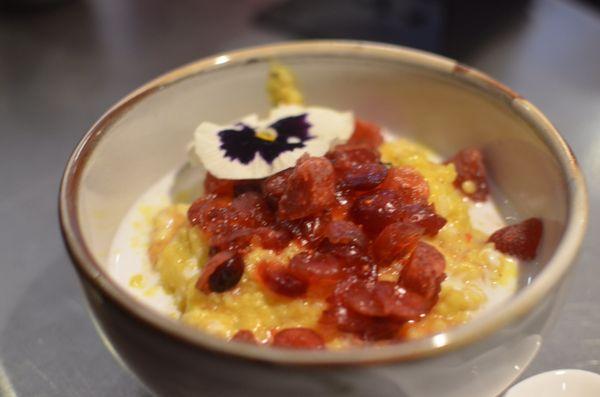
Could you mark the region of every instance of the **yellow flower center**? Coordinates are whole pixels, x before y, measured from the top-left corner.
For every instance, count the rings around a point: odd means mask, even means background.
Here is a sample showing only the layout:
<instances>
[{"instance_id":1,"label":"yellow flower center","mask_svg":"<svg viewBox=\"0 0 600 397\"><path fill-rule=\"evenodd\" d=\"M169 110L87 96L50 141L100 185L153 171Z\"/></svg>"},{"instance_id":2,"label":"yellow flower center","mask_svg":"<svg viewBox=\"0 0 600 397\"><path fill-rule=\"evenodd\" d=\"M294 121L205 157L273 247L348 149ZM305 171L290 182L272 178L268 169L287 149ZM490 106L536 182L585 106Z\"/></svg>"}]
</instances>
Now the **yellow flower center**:
<instances>
[{"instance_id":1,"label":"yellow flower center","mask_svg":"<svg viewBox=\"0 0 600 397\"><path fill-rule=\"evenodd\" d=\"M269 129L260 130L256 131L255 136L260 139L265 141L272 142L276 140L277 138L277 134L275 130L271 128L267 128Z\"/></svg>"}]
</instances>

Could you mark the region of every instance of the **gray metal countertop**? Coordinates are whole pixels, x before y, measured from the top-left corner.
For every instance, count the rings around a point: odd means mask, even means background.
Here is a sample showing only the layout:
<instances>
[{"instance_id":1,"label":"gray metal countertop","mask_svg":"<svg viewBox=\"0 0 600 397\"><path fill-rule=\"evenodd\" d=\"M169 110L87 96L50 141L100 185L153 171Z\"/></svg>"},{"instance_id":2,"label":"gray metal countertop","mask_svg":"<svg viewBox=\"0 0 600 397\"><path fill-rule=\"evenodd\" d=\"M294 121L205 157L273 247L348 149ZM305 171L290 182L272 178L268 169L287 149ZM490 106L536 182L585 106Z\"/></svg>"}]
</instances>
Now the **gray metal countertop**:
<instances>
[{"instance_id":1,"label":"gray metal countertop","mask_svg":"<svg viewBox=\"0 0 600 397\"><path fill-rule=\"evenodd\" d=\"M160 2L154 1L91 0L67 3L47 12L21 15L9 19L0 15L0 396L148 396L141 385L117 365L100 341L89 318L80 289L60 239L57 220L57 190L64 164L77 141L106 108L125 94L151 78L178 65L215 52L290 38L253 27L248 20L253 7L270 1L262 0L221 2L199 1ZM535 0L523 20L465 59L466 63L482 69L523 94L545 112L571 144L585 172L589 186L591 209L590 228L577 266L574 271L566 303L554 327L525 376L556 368L578 368L600 372L600 264L600 147L600 13L581 4L567 1Z\"/></svg>"}]
</instances>

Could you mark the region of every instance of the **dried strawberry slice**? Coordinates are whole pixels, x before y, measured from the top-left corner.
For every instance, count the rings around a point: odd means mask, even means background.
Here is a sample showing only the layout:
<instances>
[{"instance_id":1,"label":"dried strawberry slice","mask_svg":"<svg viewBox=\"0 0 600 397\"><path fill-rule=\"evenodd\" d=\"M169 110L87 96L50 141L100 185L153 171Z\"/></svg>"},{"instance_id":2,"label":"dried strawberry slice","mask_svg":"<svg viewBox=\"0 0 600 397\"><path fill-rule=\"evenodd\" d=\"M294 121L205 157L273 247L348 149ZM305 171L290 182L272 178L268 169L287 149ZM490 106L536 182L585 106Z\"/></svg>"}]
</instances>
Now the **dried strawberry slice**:
<instances>
[{"instance_id":1,"label":"dried strawberry slice","mask_svg":"<svg viewBox=\"0 0 600 397\"><path fill-rule=\"evenodd\" d=\"M279 201L279 200L284 193L286 188L289 177L293 173L294 169L293 168L289 168L265 179L262 183L262 191L264 195L267 199L271 199L275 202Z\"/></svg>"},{"instance_id":2,"label":"dried strawberry slice","mask_svg":"<svg viewBox=\"0 0 600 397\"><path fill-rule=\"evenodd\" d=\"M513 255L523 260L531 260L535 258L542 235L543 231L543 222L538 218L530 218L520 223L507 226L494 232L490 237L489 241L494 243L497 250L510 255Z\"/></svg>"},{"instance_id":3,"label":"dried strawberry slice","mask_svg":"<svg viewBox=\"0 0 600 397\"><path fill-rule=\"evenodd\" d=\"M362 315L372 317L384 317L387 315L384 304L375 293L375 283L365 283L357 281L347 286L340 294L339 292L342 305L355 312Z\"/></svg>"},{"instance_id":4,"label":"dried strawberry slice","mask_svg":"<svg viewBox=\"0 0 600 397\"><path fill-rule=\"evenodd\" d=\"M297 327L299 328L290 328L284 329L274 334L272 342L272 345L279 348L294 349L325 349L325 342L321 335L320 335L314 330L307 328Z\"/></svg>"},{"instance_id":5,"label":"dried strawberry slice","mask_svg":"<svg viewBox=\"0 0 600 397\"><path fill-rule=\"evenodd\" d=\"M367 243L367 239L359 226L350 221L336 220L328 224L324 231L324 237L334 244L353 245L360 247L365 247Z\"/></svg>"},{"instance_id":6,"label":"dried strawberry slice","mask_svg":"<svg viewBox=\"0 0 600 397\"><path fill-rule=\"evenodd\" d=\"M198 225L205 229L209 227L211 222L214 222L218 220L220 214L227 212L231 204L231 199L224 197L219 197L213 193L200 198L193 202L189 209L187 214L190 224L194 226Z\"/></svg>"},{"instance_id":7,"label":"dried strawberry slice","mask_svg":"<svg viewBox=\"0 0 600 397\"><path fill-rule=\"evenodd\" d=\"M356 118L355 125L355 129L353 133L348 142L350 144L361 144L366 145L372 148L376 148L380 146L383 142L383 137L381 133L381 128L375 124L365 121Z\"/></svg>"},{"instance_id":8,"label":"dried strawberry slice","mask_svg":"<svg viewBox=\"0 0 600 397\"><path fill-rule=\"evenodd\" d=\"M306 280L329 281L334 281L338 279L342 276L342 263L338 258L330 254L325 254L317 252L301 252L293 257L290 262L290 270L293 275L300 279Z\"/></svg>"},{"instance_id":9,"label":"dried strawberry slice","mask_svg":"<svg viewBox=\"0 0 600 397\"><path fill-rule=\"evenodd\" d=\"M403 204L427 204L430 191L428 184L422 175L418 171L411 167L406 166L404 167L392 167L389 169L386 177L379 187L383 189L386 189L394 191L398 194Z\"/></svg>"},{"instance_id":10,"label":"dried strawberry slice","mask_svg":"<svg viewBox=\"0 0 600 397\"><path fill-rule=\"evenodd\" d=\"M251 344L258 344L258 343L252 331L248 330L239 330L239 331L235 333L231 339L233 341Z\"/></svg>"},{"instance_id":11,"label":"dried strawberry slice","mask_svg":"<svg viewBox=\"0 0 600 397\"><path fill-rule=\"evenodd\" d=\"M212 173L207 172L204 181L204 192L207 194L213 194L227 196L233 196L234 191L235 180L222 179L218 178L211 174Z\"/></svg>"},{"instance_id":12,"label":"dried strawberry slice","mask_svg":"<svg viewBox=\"0 0 600 397\"><path fill-rule=\"evenodd\" d=\"M285 230L278 229L274 229L270 227L261 227L253 230L253 235L260 240L260 244L263 248L268 249L277 250L281 250L287 247L292 238L289 232Z\"/></svg>"},{"instance_id":13,"label":"dried strawberry slice","mask_svg":"<svg viewBox=\"0 0 600 397\"><path fill-rule=\"evenodd\" d=\"M315 247L324 237L324 233L327 226L331 220L331 216L327 211L321 215L294 220L285 220L277 222L277 227L286 231L296 238Z\"/></svg>"},{"instance_id":14,"label":"dried strawberry slice","mask_svg":"<svg viewBox=\"0 0 600 397\"><path fill-rule=\"evenodd\" d=\"M319 252L330 254L341 260L343 273L349 276L355 276L364 279L372 279L377 277L377 265L370 256L365 253L365 249L356 245L350 244L333 244L327 240L324 240L318 248Z\"/></svg>"},{"instance_id":15,"label":"dried strawberry slice","mask_svg":"<svg viewBox=\"0 0 600 397\"><path fill-rule=\"evenodd\" d=\"M467 148L460 151L452 158L447 162L454 164L457 174L454 185L470 198L475 201L485 201L489 194L489 187L487 181L487 176L482 153L479 149L473 148ZM471 184L471 186L465 185L465 183Z\"/></svg>"},{"instance_id":16,"label":"dried strawberry slice","mask_svg":"<svg viewBox=\"0 0 600 397\"><path fill-rule=\"evenodd\" d=\"M239 283L244 271L244 262L240 256L230 251L222 251L211 257L205 266L196 284L196 288L205 293L216 292L224 292L233 288Z\"/></svg>"},{"instance_id":17,"label":"dried strawberry slice","mask_svg":"<svg viewBox=\"0 0 600 397\"><path fill-rule=\"evenodd\" d=\"M308 283L306 280L299 278L291 272L291 270L286 267L280 265L276 265L266 262L261 262L258 267L258 274L265 286L271 291L280 295L293 298L303 296L307 291L308 287Z\"/></svg>"},{"instance_id":18,"label":"dried strawberry slice","mask_svg":"<svg viewBox=\"0 0 600 397\"><path fill-rule=\"evenodd\" d=\"M337 187L342 190L359 190L361 191L370 190L376 187L382 183L386 177L388 170L385 165L378 163L365 163L361 164L357 164L351 168L338 171L338 180Z\"/></svg>"},{"instance_id":19,"label":"dried strawberry slice","mask_svg":"<svg viewBox=\"0 0 600 397\"><path fill-rule=\"evenodd\" d=\"M446 264L444 256L434 247L424 242L419 242L413 251L409 260L404 266L400 275L400 285L409 290L417 293L426 299L429 303L431 307L436 303L439 292L441 288L441 284L447 276L444 272Z\"/></svg>"},{"instance_id":20,"label":"dried strawberry slice","mask_svg":"<svg viewBox=\"0 0 600 397\"><path fill-rule=\"evenodd\" d=\"M425 235L431 236L435 236L439 231L447 222L445 218L437 214L432 204L423 205L421 204L405 205L401 209L401 214L398 218L404 222L417 225L423 228Z\"/></svg>"},{"instance_id":21,"label":"dried strawberry slice","mask_svg":"<svg viewBox=\"0 0 600 397\"><path fill-rule=\"evenodd\" d=\"M242 194L233 199L231 206L237 213L237 224L252 227L266 226L273 222L274 216L261 194L251 191Z\"/></svg>"},{"instance_id":22,"label":"dried strawberry slice","mask_svg":"<svg viewBox=\"0 0 600 397\"><path fill-rule=\"evenodd\" d=\"M387 225L400 220L401 210L402 205L399 197L394 191L382 189L369 194L358 197L350 209L350 213L355 222L363 226L363 230L372 236L376 235Z\"/></svg>"},{"instance_id":23,"label":"dried strawberry slice","mask_svg":"<svg viewBox=\"0 0 600 397\"><path fill-rule=\"evenodd\" d=\"M418 294L402 287L393 282L385 281L379 281L374 288L374 294L376 298L383 306L383 311L385 315L397 321L406 321L415 320L426 314L432 307L425 298Z\"/></svg>"},{"instance_id":24,"label":"dried strawberry slice","mask_svg":"<svg viewBox=\"0 0 600 397\"><path fill-rule=\"evenodd\" d=\"M285 190L279 202L278 214L281 219L288 220L293 220L320 214L337 203L336 202L335 193L335 176L333 168L329 160L321 157L309 157L305 154L298 162L294 170L288 179Z\"/></svg>"},{"instance_id":25,"label":"dried strawberry slice","mask_svg":"<svg viewBox=\"0 0 600 397\"><path fill-rule=\"evenodd\" d=\"M419 240L424 235L424 229L419 226L413 224L401 222L397 222L386 226L373 242L372 247L373 255L380 266L389 266L393 261L403 259L412 252Z\"/></svg>"},{"instance_id":26,"label":"dried strawberry slice","mask_svg":"<svg viewBox=\"0 0 600 397\"><path fill-rule=\"evenodd\" d=\"M343 144L335 147L325 155L331 162L336 171L345 170L351 168L357 164L376 163L380 163L380 155L378 151L365 145L347 144Z\"/></svg>"},{"instance_id":27,"label":"dried strawberry slice","mask_svg":"<svg viewBox=\"0 0 600 397\"><path fill-rule=\"evenodd\" d=\"M325 329L335 329L338 331L351 333L366 341L376 341L395 338L403 322L399 322L387 317L371 317L362 315L340 305L333 305L322 313L320 321L321 326Z\"/></svg>"}]
</instances>

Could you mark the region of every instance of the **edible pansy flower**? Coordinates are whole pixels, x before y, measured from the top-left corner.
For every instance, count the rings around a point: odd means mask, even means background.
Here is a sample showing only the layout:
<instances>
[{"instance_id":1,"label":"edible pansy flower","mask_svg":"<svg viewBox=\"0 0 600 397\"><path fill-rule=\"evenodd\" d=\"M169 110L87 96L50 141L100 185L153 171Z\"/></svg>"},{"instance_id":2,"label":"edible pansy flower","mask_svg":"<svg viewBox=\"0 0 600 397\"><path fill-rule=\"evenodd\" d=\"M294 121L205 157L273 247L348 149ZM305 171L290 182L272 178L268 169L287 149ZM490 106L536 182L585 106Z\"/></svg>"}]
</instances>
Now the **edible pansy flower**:
<instances>
[{"instance_id":1,"label":"edible pansy flower","mask_svg":"<svg viewBox=\"0 0 600 397\"><path fill-rule=\"evenodd\" d=\"M195 131L192 152L192 156L199 160L210 173L221 179L255 179L267 177L295 165L297 159L306 153L312 156L322 156L334 145L347 141L354 130L354 118L351 112L340 112L320 107L305 107L294 105L287 105L274 108L266 119L259 119L256 113L245 117L239 122L229 125L219 125L208 122L201 123Z\"/></svg>"}]
</instances>

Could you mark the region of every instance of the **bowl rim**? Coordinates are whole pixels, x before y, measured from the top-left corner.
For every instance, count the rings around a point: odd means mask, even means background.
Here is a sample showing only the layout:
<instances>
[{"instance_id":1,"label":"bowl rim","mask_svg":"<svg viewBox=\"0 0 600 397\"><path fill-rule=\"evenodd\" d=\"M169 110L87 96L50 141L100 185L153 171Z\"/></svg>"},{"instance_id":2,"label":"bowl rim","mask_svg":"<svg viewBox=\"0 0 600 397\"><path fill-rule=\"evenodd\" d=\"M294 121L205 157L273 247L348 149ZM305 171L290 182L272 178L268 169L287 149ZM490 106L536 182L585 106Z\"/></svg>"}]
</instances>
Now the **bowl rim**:
<instances>
[{"instance_id":1,"label":"bowl rim","mask_svg":"<svg viewBox=\"0 0 600 397\"><path fill-rule=\"evenodd\" d=\"M555 287L572 265L585 234L588 214L587 194L584 179L572 150L549 121L536 107L512 90L485 74L448 58L418 50L393 45L361 41L337 40L305 40L258 46L209 56L170 71L138 88L115 104L94 124L77 145L69 159L62 178L59 195L59 217L61 230L68 253L77 272L114 304L135 319L174 340L194 347L250 360L294 365L343 365L372 364L413 360L433 356L471 344L525 315ZM383 347L364 347L339 351L299 351L267 348L240 343L234 343L206 334L157 312L138 301L114 280L93 256L84 239L78 217L78 194L81 177L92 152L112 124L139 102L156 91L189 77L228 67L241 66L259 61L301 56L354 57L368 59L386 60L436 72L499 98L530 126L551 152L561 168L567 187L568 203L566 228L554 254L534 281L511 298L512 304L492 313L485 313L466 324L436 335Z\"/></svg>"}]
</instances>

